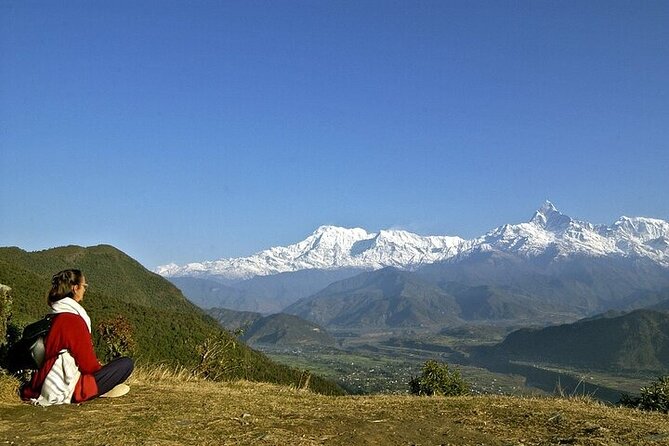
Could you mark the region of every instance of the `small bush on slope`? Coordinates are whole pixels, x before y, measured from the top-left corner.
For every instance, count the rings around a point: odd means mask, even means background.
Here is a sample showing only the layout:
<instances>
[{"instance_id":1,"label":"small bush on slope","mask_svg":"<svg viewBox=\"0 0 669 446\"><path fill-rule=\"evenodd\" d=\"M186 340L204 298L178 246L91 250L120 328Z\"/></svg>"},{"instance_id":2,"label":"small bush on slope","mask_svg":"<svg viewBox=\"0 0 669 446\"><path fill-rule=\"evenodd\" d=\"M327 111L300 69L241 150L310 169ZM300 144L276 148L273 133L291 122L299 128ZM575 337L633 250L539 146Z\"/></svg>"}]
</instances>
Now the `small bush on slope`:
<instances>
[{"instance_id":1,"label":"small bush on slope","mask_svg":"<svg viewBox=\"0 0 669 446\"><path fill-rule=\"evenodd\" d=\"M423 395L430 396L435 395L452 396L467 395L469 392L469 386L463 379L458 370L450 370L447 363L440 363L434 360L429 360L422 366L422 372L420 376L412 378L409 383L411 393L415 395Z\"/></svg>"},{"instance_id":2,"label":"small bush on slope","mask_svg":"<svg viewBox=\"0 0 669 446\"><path fill-rule=\"evenodd\" d=\"M134 338L134 332L133 328L127 319L121 315L104 320L97 325L98 340L103 344L102 348L105 353L104 358L107 362L123 356L133 356L136 346L136 342Z\"/></svg>"},{"instance_id":3,"label":"small bush on slope","mask_svg":"<svg viewBox=\"0 0 669 446\"><path fill-rule=\"evenodd\" d=\"M621 398L620 404L628 407L632 407L648 411L656 411L664 413L669 413L669 374L658 378L648 386L640 388L641 396L635 397L625 394Z\"/></svg>"}]
</instances>

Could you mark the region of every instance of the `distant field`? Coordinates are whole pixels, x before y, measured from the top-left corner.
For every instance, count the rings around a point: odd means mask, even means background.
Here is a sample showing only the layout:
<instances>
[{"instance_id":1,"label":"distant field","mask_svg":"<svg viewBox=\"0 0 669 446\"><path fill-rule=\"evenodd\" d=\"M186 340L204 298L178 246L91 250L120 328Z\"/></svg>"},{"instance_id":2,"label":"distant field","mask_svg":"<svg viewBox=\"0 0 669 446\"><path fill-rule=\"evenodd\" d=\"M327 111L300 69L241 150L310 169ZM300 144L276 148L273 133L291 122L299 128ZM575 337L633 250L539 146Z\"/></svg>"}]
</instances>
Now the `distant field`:
<instances>
[{"instance_id":1,"label":"distant field","mask_svg":"<svg viewBox=\"0 0 669 446\"><path fill-rule=\"evenodd\" d=\"M402 394L408 392L408 380L420 373L420 368L427 359L434 359L444 362L459 369L475 393L518 395L542 395L558 393L577 394L589 393L613 402L618 401L614 389L633 394L656 377L648 374L625 374L615 375L599 371L581 370L553 365L544 365L516 363L520 366L506 371L472 363L468 360L467 347L499 342L508 330L493 327L488 329L475 327L474 329L437 334L427 331L369 332L361 331L357 332L335 333L339 340L340 348L306 348L278 349L271 346L259 346L265 353L276 361L319 374L336 381L350 392L360 394L384 393L391 394ZM599 386L610 390L598 393L593 389ZM524 374L529 367L529 375Z\"/></svg>"},{"instance_id":2,"label":"distant field","mask_svg":"<svg viewBox=\"0 0 669 446\"><path fill-rule=\"evenodd\" d=\"M408 382L414 376L418 375L424 362L430 359L434 359L452 364L461 370L464 378L469 382L474 392L517 395L545 394L542 391L525 386L523 377L491 372L485 369L462 364L461 353L453 348L473 341L427 333L412 333L392 332L360 332L354 336L348 332L346 337L340 338L341 348L277 348L270 346L259 346L267 355L278 362L302 369L306 369L336 381L350 392L360 394L384 393L391 394L403 394L408 392Z\"/></svg>"},{"instance_id":3,"label":"distant field","mask_svg":"<svg viewBox=\"0 0 669 446\"><path fill-rule=\"evenodd\" d=\"M657 378L657 374L639 372L639 373L622 372L616 375L599 371L585 370L577 369L564 366L545 364L532 364L536 367L547 370L577 377L587 382L618 389L631 394L638 393L639 389L647 384ZM528 363L516 362L520 364L530 365Z\"/></svg>"}]
</instances>

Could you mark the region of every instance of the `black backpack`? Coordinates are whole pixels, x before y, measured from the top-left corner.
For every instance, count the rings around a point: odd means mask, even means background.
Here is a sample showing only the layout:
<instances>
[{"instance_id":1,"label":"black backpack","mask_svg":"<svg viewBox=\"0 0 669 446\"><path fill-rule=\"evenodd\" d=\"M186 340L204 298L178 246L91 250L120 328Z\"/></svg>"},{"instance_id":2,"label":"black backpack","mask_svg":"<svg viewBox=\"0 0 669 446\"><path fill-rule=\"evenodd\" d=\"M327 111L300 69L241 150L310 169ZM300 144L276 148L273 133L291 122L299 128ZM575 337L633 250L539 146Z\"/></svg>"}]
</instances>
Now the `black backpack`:
<instances>
[{"instance_id":1,"label":"black backpack","mask_svg":"<svg viewBox=\"0 0 669 446\"><path fill-rule=\"evenodd\" d=\"M44 318L26 326L23 331L22 338L16 343L10 347L7 356L7 368L12 374L23 370L37 370L42 364L44 360L44 340L50 329L54 318L57 314L48 314Z\"/></svg>"}]
</instances>

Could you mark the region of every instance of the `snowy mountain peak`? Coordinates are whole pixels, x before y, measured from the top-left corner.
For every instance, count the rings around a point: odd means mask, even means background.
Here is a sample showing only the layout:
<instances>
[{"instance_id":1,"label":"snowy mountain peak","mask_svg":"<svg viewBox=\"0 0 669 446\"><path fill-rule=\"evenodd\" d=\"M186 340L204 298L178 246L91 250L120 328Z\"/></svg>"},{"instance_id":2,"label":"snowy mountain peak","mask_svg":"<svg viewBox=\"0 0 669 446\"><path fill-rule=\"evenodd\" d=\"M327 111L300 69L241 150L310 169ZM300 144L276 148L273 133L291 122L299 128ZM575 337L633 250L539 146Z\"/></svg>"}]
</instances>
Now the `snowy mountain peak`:
<instances>
[{"instance_id":1,"label":"snowy mountain peak","mask_svg":"<svg viewBox=\"0 0 669 446\"><path fill-rule=\"evenodd\" d=\"M392 230L380 230L378 234L374 238L379 242L394 242L398 243L405 242L412 240L416 240L417 237L421 237L407 231L391 229Z\"/></svg>"},{"instance_id":2,"label":"snowy mountain peak","mask_svg":"<svg viewBox=\"0 0 669 446\"><path fill-rule=\"evenodd\" d=\"M432 263L457 254L467 242L459 237L437 236L421 236L404 230L382 230L377 233L370 233L360 228L345 228L334 226L321 226L305 239L293 245L271 248L249 257L228 259L198 263L191 263L181 267L174 264L157 267L156 272L164 276L196 276L213 275L232 280L241 280L253 277L310 269L331 269L346 268L375 269L391 266L403 268L412 268L423 264Z\"/></svg>"},{"instance_id":3,"label":"snowy mountain peak","mask_svg":"<svg viewBox=\"0 0 669 446\"><path fill-rule=\"evenodd\" d=\"M320 236L327 235L335 237L344 235L349 234L367 234L366 230L359 228L345 228L332 225L322 225L315 230L312 235L316 236Z\"/></svg>"},{"instance_id":4,"label":"snowy mountain peak","mask_svg":"<svg viewBox=\"0 0 669 446\"><path fill-rule=\"evenodd\" d=\"M538 211L542 211L540 212L545 213L559 212L558 210L553 203L549 200L545 200L544 204L542 206Z\"/></svg>"},{"instance_id":5,"label":"snowy mountain peak","mask_svg":"<svg viewBox=\"0 0 669 446\"><path fill-rule=\"evenodd\" d=\"M623 216L612 225L611 231L621 237L632 237L644 242L656 239L669 234L669 222L663 220L644 217L627 217Z\"/></svg>"},{"instance_id":6,"label":"snowy mountain peak","mask_svg":"<svg viewBox=\"0 0 669 446\"><path fill-rule=\"evenodd\" d=\"M357 241L361 239L371 238L374 234L368 234L366 230L359 228L345 228L334 226L321 226L304 242L308 241L312 248L330 249L336 247L348 249Z\"/></svg>"},{"instance_id":7,"label":"snowy mountain peak","mask_svg":"<svg viewBox=\"0 0 669 446\"><path fill-rule=\"evenodd\" d=\"M550 201L546 200L542 207L536 211L530 222L531 223L548 230L562 230L572 222L572 219L566 215L562 214Z\"/></svg>"},{"instance_id":8,"label":"snowy mountain peak","mask_svg":"<svg viewBox=\"0 0 669 446\"><path fill-rule=\"evenodd\" d=\"M370 233L361 228L346 228L328 225L319 227L306 239L288 246L271 248L248 257L216 260L179 266L173 263L156 268L156 272L164 276L203 276L212 275L234 280L311 269L337 269L344 268L377 269L389 266L410 269L426 264L463 257L484 251L499 251L530 258L548 253L556 259L577 255L596 256L618 256L650 259L659 264L669 267L669 222L645 217L622 217L610 226L595 226L590 223L572 219L559 211L550 201L546 201L528 223L506 224L476 239L468 240L451 236L421 236L408 231L396 229L381 230L377 233Z\"/></svg>"}]
</instances>

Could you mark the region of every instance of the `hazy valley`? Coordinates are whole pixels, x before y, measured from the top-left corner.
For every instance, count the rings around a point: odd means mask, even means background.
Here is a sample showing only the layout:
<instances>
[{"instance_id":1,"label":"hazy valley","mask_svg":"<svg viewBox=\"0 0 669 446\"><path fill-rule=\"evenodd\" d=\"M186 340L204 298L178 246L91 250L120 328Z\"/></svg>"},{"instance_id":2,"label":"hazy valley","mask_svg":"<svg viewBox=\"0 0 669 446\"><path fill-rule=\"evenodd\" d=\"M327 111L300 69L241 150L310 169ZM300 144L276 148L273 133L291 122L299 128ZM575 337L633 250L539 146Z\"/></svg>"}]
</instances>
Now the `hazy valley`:
<instances>
[{"instance_id":1,"label":"hazy valley","mask_svg":"<svg viewBox=\"0 0 669 446\"><path fill-rule=\"evenodd\" d=\"M280 362L311 370L333 379L351 392L407 392L407 382L425 360L434 358L459 366L476 391L517 394L562 392L588 394L614 402L622 392L634 392L652 377L668 372L669 347L669 267L669 224L663 220L623 217L611 226L599 226L569 218L547 201L527 223L502 226L475 240L464 240L457 237L420 237L404 232L369 234L365 231L323 227L303 242L283 248L273 248L254 257L196 264L170 270L182 275L168 276L193 302L204 308L230 330L237 330L240 337ZM233 264L258 273L251 277L230 273ZM262 270L273 254L274 270Z\"/></svg>"}]
</instances>

